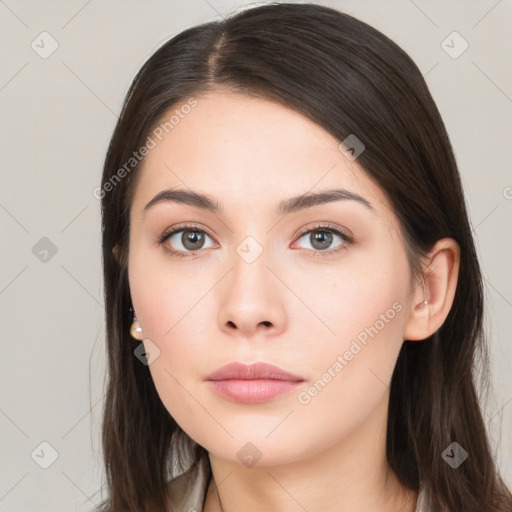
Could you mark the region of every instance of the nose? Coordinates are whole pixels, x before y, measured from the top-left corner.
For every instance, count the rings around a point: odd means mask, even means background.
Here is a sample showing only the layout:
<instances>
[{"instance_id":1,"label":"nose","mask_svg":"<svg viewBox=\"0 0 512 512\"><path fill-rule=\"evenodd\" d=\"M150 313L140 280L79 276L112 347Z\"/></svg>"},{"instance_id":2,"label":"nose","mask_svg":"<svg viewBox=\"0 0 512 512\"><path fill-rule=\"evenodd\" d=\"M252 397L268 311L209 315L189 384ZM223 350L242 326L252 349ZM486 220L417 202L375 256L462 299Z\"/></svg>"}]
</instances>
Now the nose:
<instances>
[{"instance_id":1,"label":"nose","mask_svg":"<svg viewBox=\"0 0 512 512\"><path fill-rule=\"evenodd\" d=\"M282 284L268 265L265 252L250 264L237 254L234 255L232 269L220 285L217 298L219 302L218 317L219 324L221 329L231 335L235 334L242 337L275 336L281 333L286 327L286 311L284 301L285 291Z\"/></svg>"}]
</instances>

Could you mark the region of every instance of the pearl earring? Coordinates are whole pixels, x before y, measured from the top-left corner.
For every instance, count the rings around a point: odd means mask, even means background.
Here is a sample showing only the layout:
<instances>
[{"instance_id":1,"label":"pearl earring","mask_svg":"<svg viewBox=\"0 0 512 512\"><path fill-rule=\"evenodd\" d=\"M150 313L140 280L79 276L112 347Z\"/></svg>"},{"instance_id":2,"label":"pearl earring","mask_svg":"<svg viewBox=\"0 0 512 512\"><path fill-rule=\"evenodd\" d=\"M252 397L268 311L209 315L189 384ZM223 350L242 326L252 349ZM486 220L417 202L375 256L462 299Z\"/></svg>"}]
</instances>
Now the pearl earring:
<instances>
[{"instance_id":1,"label":"pearl earring","mask_svg":"<svg viewBox=\"0 0 512 512\"><path fill-rule=\"evenodd\" d=\"M134 310L130 308L134 315L132 323L130 329L130 333L133 338L139 341L142 341L143 336L142 335L142 328Z\"/></svg>"}]
</instances>

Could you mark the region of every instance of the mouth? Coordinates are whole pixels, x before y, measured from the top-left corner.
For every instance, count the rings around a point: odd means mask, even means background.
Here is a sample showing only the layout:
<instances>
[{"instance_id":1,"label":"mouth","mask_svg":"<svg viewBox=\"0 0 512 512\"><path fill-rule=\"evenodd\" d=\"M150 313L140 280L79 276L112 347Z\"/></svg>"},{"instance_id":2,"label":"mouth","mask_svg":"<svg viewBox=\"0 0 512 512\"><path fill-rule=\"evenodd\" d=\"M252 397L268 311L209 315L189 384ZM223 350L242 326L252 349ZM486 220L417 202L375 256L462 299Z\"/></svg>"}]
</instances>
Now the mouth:
<instances>
[{"instance_id":1,"label":"mouth","mask_svg":"<svg viewBox=\"0 0 512 512\"><path fill-rule=\"evenodd\" d=\"M212 390L224 398L239 403L259 403L266 402L278 396L289 392L295 389L306 380L299 376L290 373L278 367L264 363L259 363L247 365L236 362L223 366L205 378Z\"/></svg>"}]
</instances>

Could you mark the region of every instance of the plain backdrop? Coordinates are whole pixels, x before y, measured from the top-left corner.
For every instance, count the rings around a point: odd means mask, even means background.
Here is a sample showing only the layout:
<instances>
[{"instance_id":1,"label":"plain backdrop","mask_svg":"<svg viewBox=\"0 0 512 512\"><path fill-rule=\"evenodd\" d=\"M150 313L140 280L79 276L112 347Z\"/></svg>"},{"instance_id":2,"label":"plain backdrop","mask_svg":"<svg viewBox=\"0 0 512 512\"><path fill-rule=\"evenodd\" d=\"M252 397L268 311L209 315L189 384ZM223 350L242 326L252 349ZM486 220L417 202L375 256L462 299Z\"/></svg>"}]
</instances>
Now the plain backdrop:
<instances>
[{"instance_id":1,"label":"plain backdrop","mask_svg":"<svg viewBox=\"0 0 512 512\"><path fill-rule=\"evenodd\" d=\"M250 4L226 0L148 1L95 0L49 1L0 0L0 76L1 162L0 215L1 237L0 296L2 355L0 362L0 512L89 511L100 502L103 473L100 440L100 426L104 395L105 337L101 258L100 203L92 194L100 184L104 156L128 85L147 58L165 41L190 26L223 17ZM437 0L351 1L317 2L340 9L376 27L400 45L420 67L448 129L462 177L485 279L487 319L495 394L485 414L503 475L512 484L512 262L512 177L510 157L512 126L512 0L444 1Z\"/></svg>"}]
</instances>

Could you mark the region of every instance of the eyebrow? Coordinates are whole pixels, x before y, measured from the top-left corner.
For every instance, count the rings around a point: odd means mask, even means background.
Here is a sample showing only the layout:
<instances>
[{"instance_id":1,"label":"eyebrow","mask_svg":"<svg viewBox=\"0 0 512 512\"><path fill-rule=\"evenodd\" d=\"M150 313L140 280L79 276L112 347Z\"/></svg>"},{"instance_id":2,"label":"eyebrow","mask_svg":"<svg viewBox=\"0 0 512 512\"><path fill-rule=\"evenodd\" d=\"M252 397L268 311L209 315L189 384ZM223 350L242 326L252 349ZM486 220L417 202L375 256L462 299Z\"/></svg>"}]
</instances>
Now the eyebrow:
<instances>
[{"instance_id":1,"label":"eyebrow","mask_svg":"<svg viewBox=\"0 0 512 512\"><path fill-rule=\"evenodd\" d=\"M366 207L374 213L377 213L373 205L367 200L361 196L355 193L345 189L334 189L318 192L309 192L302 195L287 199L280 202L276 211L276 215L285 215L315 206L343 200L350 200L358 202ZM204 194L190 190L170 189L165 189L160 192L150 200L144 208L144 213L156 204L170 202L185 204L216 214L223 213L223 208L216 200Z\"/></svg>"}]
</instances>

